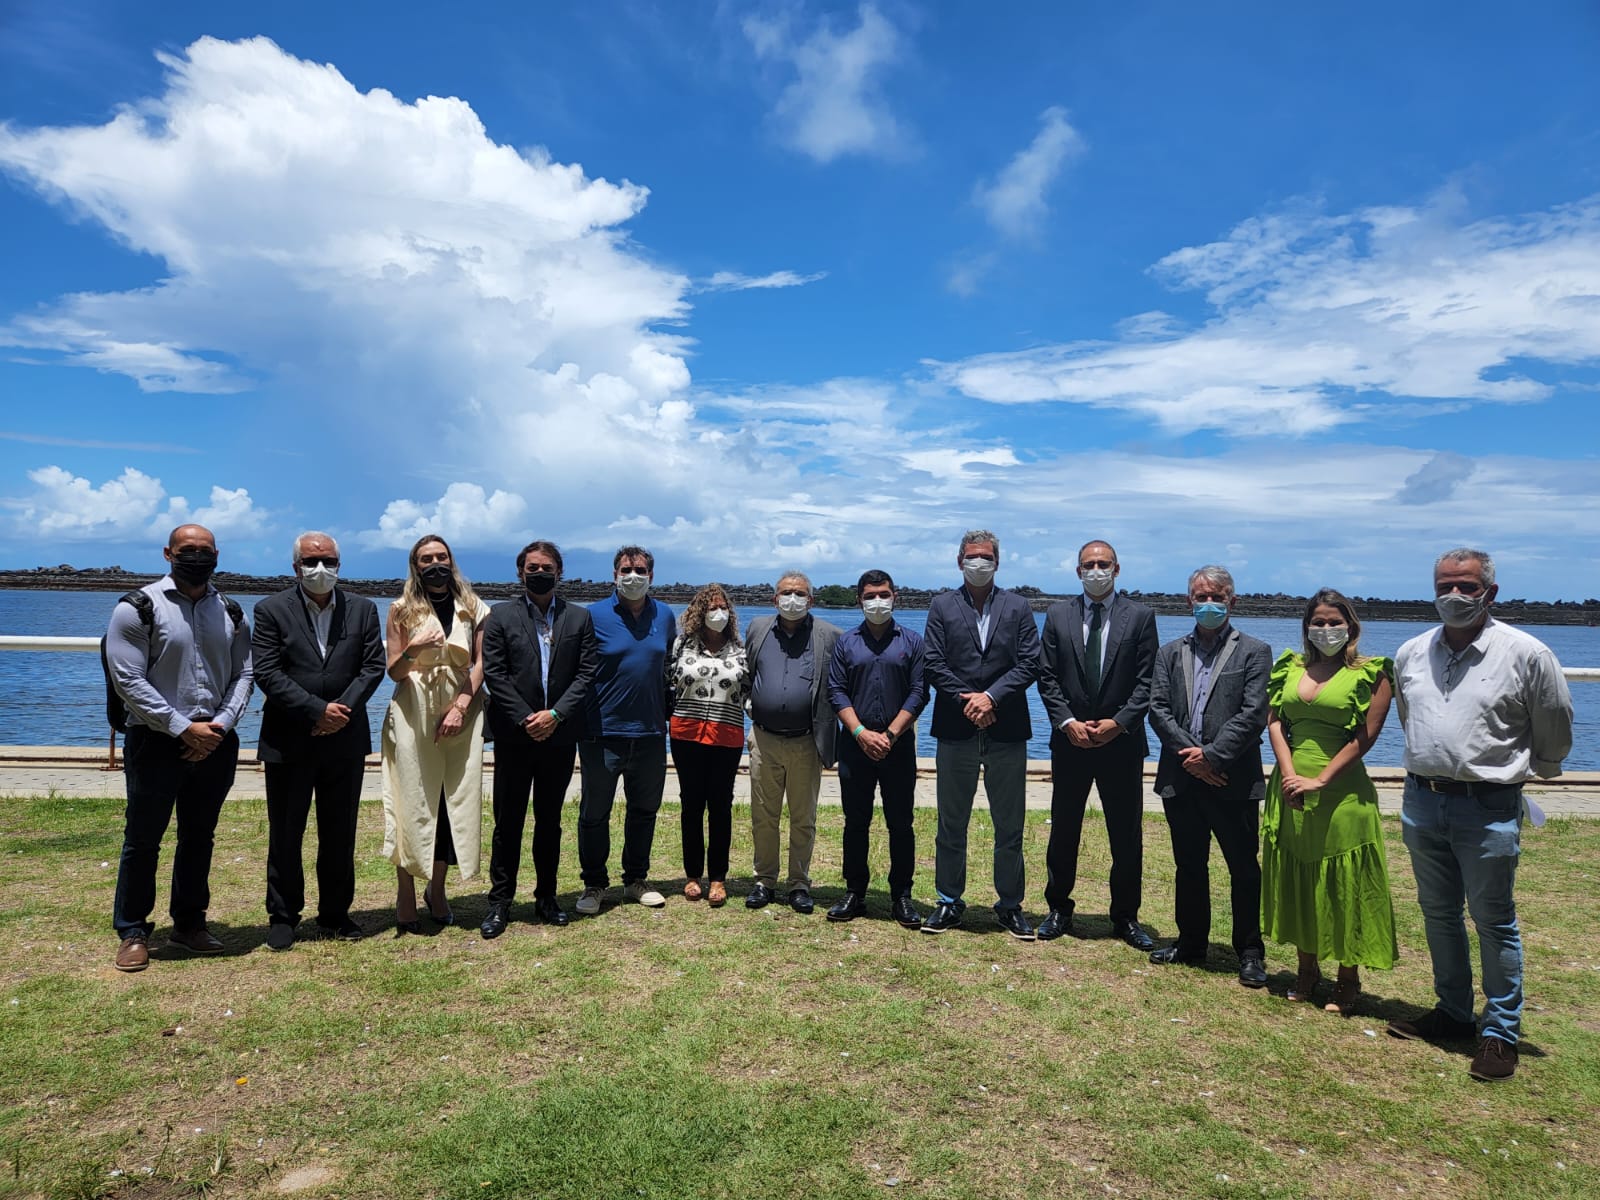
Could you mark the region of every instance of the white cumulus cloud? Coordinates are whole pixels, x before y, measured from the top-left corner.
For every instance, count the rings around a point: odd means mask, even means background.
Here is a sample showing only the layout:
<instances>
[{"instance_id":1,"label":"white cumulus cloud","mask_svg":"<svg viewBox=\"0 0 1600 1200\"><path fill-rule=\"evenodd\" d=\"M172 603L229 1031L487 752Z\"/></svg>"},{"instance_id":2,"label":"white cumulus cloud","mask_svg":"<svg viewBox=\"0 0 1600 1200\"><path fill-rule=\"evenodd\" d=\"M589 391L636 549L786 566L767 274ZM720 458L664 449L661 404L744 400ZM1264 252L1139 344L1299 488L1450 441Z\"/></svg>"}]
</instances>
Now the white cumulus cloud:
<instances>
[{"instance_id":1,"label":"white cumulus cloud","mask_svg":"<svg viewBox=\"0 0 1600 1200\"><path fill-rule=\"evenodd\" d=\"M357 536L367 546L408 550L423 535L438 534L455 546L488 547L507 545L521 537L520 524L528 506L521 496L498 489L489 494L478 484L456 482L449 485L438 500L428 503L402 499L391 501L381 516L376 529L364 531Z\"/></svg>"},{"instance_id":2,"label":"white cumulus cloud","mask_svg":"<svg viewBox=\"0 0 1600 1200\"><path fill-rule=\"evenodd\" d=\"M904 36L875 6L867 3L859 9L856 27L841 30L824 17L810 33L797 34L790 19L753 16L744 19L742 28L757 56L792 69L794 75L777 100L773 116L782 137L793 148L822 164L846 155L893 155L904 151L908 136L889 106L880 79L904 54Z\"/></svg>"},{"instance_id":3,"label":"white cumulus cloud","mask_svg":"<svg viewBox=\"0 0 1600 1200\"><path fill-rule=\"evenodd\" d=\"M1005 237L1020 238L1038 233L1049 212L1048 193L1067 164L1084 152L1087 143L1071 124L1064 109L1053 105L1041 114L1039 131L1029 145L1017 153L993 180L981 181L974 187L974 199L994 229Z\"/></svg>"},{"instance_id":4,"label":"white cumulus cloud","mask_svg":"<svg viewBox=\"0 0 1600 1200\"><path fill-rule=\"evenodd\" d=\"M193 522L207 526L218 537L255 535L264 529L268 516L256 507L247 489L212 486L208 503L195 508L181 495L169 497L161 480L131 467L98 485L59 466L51 465L26 473L35 490L24 496L0 499L0 505L9 513L11 530L15 535L46 535L53 539L72 541L113 541L166 535L175 525Z\"/></svg>"}]
</instances>

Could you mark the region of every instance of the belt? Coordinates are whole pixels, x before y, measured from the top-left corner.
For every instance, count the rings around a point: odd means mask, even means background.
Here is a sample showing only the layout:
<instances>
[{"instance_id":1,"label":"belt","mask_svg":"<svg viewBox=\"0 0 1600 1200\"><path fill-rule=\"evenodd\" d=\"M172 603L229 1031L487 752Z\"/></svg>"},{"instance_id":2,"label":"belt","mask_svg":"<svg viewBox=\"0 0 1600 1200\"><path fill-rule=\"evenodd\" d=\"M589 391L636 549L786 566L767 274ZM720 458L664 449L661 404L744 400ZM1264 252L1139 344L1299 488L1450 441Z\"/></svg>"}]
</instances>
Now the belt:
<instances>
[{"instance_id":1,"label":"belt","mask_svg":"<svg viewBox=\"0 0 1600 1200\"><path fill-rule=\"evenodd\" d=\"M1520 789L1521 785L1514 783L1494 783L1482 781L1467 781L1445 778L1425 777L1409 772L1407 778L1425 790L1440 794L1463 796L1479 795L1511 789Z\"/></svg>"},{"instance_id":2,"label":"belt","mask_svg":"<svg viewBox=\"0 0 1600 1200\"><path fill-rule=\"evenodd\" d=\"M752 720L752 724L763 732L775 737L786 739L792 739L812 736L812 730L808 728L802 730L788 731L773 729Z\"/></svg>"}]
</instances>

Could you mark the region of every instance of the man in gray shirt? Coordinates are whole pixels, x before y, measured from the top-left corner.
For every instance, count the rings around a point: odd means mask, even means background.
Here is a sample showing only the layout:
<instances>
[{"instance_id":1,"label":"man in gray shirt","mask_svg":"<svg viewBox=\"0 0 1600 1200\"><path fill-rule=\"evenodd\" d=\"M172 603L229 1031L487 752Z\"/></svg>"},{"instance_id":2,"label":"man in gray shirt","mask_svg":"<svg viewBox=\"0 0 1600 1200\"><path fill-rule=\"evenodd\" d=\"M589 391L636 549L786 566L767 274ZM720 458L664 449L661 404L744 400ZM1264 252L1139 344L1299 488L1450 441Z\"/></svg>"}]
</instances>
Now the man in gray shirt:
<instances>
[{"instance_id":1,"label":"man in gray shirt","mask_svg":"<svg viewBox=\"0 0 1600 1200\"><path fill-rule=\"evenodd\" d=\"M114 961L118 970L138 971L146 968L160 843L176 811L177 837L169 912L174 925L169 942L197 954L218 954L224 946L206 927L212 842L221 807L234 779L240 743L235 729L252 689L251 633L243 614L210 583L219 556L212 533L200 525L182 525L173 530L164 552L171 573L117 603L107 631L106 652L112 683L129 713L125 750L126 814L112 921L121 942Z\"/></svg>"},{"instance_id":2,"label":"man in gray shirt","mask_svg":"<svg viewBox=\"0 0 1600 1200\"><path fill-rule=\"evenodd\" d=\"M1524 807L1522 784L1529 776L1556 777L1572 743L1573 703L1554 653L1532 636L1492 619L1488 609L1498 590L1490 555L1462 547L1442 554L1434 567L1435 606L1444 624L1403 644L1395 659L1395 698L1406 739L1402 831L1411 858L1433 969L1437 1007L1415 1020L1393 1020L1388 1031L1398 1038L1438 1041L1478 1039L1469 1074L1485 1082L1511 1078L1517 1066L1523 996L1523 952L1513 892ZM1480 1023L1475 1022L1470 951L1462 912L1465 903L1479 935L1485 1009Z\"/></svg>"},{"instance_id":3,"label":"man in gray shirt","mask_svg":"<svg viewBox=\"0 0 1600 1200\"><path fill-rule=\"evenodd\" d=\"M750 712L754 728L750 748L750 774L755 883L745 902L748 908L761 908L773 900L779 867L779 825L786 794L789 802L789 905L797 912L809 915L815 908L810 892L809 866L813 849L822 767L834 765L837 723L826 688L829 665L841 629L810 614L815 598L810 580L802 572L789 571L778 580L773 601L778 615L752 620L746 639L751 674Z\"/></svg>"}]
</instances>

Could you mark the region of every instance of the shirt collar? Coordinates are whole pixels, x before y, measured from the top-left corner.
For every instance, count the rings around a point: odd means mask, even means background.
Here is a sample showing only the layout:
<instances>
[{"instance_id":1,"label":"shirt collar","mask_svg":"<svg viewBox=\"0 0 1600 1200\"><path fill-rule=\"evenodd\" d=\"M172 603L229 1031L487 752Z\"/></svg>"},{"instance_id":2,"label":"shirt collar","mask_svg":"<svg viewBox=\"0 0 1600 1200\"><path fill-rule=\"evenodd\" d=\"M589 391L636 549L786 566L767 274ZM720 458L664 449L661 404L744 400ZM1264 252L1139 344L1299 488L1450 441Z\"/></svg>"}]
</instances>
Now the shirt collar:
<instances>
[{"instance_id":1,"label":"shirt collar","mask_svg":"<svg viewBox=\"0 0 1600 1200\"><path fill-rule=\"evenodd\" d=\"M1480 658L1485 654L1490 643L1498 637L1497 628L1499 624L1491 615L1473 640L1465 647L1458 651L1450 647L1444 636L1446 628L1442 625L1435 630L1433 642L1434 649L1448 658L1457 658L1471 654Z\"/></svg>"}]
</instances>

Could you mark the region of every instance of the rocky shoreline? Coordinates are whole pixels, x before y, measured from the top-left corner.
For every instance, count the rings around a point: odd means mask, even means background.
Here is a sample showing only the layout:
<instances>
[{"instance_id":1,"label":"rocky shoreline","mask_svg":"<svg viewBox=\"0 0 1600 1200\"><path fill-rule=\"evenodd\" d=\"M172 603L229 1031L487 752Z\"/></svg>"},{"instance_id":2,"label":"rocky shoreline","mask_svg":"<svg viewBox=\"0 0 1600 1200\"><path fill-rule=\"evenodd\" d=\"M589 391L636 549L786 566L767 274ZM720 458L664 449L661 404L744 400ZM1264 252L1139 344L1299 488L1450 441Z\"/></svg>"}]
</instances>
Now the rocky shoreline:
<instances>
[{"instance_id":1,"label":"rocky shoreline","mask_svg":"<svg viewBox=\"0 0 1600 1200\"><path fill-rule=\"evenodd\" d=\"M125 571L120 567L76 568L65 565L0 572L0 589L29 590L127 591L151 582L152 575ZM1600 626L1600 600L1540 602L1514 599L1496 601L1494 616L1511 624ZM1431 601L1353 597L1366 619L1432 622L1437 619ZM1306 599L1284 594L1240 594L1236 611L1240 616L1299 619ZM222 591L244 595L268 595L290 585L291 576L257 576L218 571L215 582ZM611 582L569 579L562 582L562 596L584 604L602 598L611 592ZM402 579L342 580L340 585L357 594L378 598L399 596ZM740 606L769 605L773 594L770 582L726 586L731 601ZM1181 594L1128 592L1161 615L1180 615L1189 610L1186 598ZM671 583L657 585L653 593L669 604L686 604L699 584ZM487 599L505 599L521 594L514 582L473 582L474 589ZM900 588L897 602L906 609L925 609L937 591ZM1025 585L1014 588L1039 612L1063 597ZM848 589L839 585L819 586L820 600L842 607L848 606Z\"/></svg>"}]
</instances>

